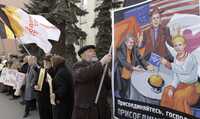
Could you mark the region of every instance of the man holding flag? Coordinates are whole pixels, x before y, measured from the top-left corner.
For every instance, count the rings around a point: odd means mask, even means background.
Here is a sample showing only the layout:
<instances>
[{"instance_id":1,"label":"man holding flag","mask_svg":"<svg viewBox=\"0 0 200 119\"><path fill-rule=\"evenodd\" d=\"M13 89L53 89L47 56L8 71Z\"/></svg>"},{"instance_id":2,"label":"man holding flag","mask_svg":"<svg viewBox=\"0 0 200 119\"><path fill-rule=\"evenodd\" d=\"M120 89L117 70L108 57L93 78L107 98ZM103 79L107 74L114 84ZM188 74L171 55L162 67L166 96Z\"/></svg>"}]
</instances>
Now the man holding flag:
<instances>
[{"instance_id":1,"label":"man holding flag","mask_svg":"<svg viewBox=\"0 0 200 119\"><path fill-rule=\"evenodd\" d=\"M74 72L75 98L74 105L74 109L72 119L111 119L111 114L109 106L107 102L107 99L108 93L111 87L111 83L110 78L107 74L105 78L97 104L94 103L95 99L100 82L103 71L103 66L107 64L111 61L111 56L110 54L106 54L102 59L98 61L95 50L95 46L93 45L88 45L83 47L78 51L79 56L80 56L82 61L78 62L73 66Z\"/></svg>"}]
</instances>

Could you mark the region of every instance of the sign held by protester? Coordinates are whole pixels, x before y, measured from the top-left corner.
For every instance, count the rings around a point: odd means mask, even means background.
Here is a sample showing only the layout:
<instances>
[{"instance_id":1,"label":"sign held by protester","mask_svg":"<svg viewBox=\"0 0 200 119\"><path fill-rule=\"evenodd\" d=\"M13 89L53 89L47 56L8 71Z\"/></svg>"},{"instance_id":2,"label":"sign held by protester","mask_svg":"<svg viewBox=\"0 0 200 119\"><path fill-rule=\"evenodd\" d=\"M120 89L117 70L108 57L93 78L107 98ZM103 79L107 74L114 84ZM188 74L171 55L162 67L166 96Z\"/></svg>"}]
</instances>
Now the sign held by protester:
<instances>
[{"instance_id":1,"label":"sign held by protester","mask_svg":"<svg viewBox=\"0 0 200 119\"><path fill-rule=\"evenodd\" d=\"M0 83L4 83L2 84L7 85L13 87L13 89L16 89L16 92L20 92L19 91L24 83L25 83L25 74L17 71L18 70L13 69L3 68L2 72L1 73L0 79Z\"/></svg>"}]
</instances>

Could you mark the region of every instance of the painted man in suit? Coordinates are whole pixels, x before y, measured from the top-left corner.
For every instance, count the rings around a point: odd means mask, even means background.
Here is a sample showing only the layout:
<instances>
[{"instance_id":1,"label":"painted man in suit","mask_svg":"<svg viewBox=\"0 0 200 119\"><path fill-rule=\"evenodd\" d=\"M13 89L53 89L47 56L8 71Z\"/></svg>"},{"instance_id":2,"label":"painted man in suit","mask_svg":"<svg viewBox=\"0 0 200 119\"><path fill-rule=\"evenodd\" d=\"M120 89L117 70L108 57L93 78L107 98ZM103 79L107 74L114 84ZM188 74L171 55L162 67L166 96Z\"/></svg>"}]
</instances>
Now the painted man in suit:
<instances>
[{"instance_id":1,"label":"painted man in suit","mask_svg":"<svg viewBox=\"0 0 200 119\"><path fill-rule=\"evenodd\" d=\"M144 31L141 35L142 36L141 41L141 47L145 48L144 49L143 57L147 60L148 60L152 52L153 52L161 56L161 57L165 57L168 61L173 61L173 58L166 47L165 42L167 41L168 44L171 45L171 36L168 28L161 23L161 19L160 10L158 8L154 8L150 15L151 15L151 26L145 30Z\"/></svg>"}]
</instances>

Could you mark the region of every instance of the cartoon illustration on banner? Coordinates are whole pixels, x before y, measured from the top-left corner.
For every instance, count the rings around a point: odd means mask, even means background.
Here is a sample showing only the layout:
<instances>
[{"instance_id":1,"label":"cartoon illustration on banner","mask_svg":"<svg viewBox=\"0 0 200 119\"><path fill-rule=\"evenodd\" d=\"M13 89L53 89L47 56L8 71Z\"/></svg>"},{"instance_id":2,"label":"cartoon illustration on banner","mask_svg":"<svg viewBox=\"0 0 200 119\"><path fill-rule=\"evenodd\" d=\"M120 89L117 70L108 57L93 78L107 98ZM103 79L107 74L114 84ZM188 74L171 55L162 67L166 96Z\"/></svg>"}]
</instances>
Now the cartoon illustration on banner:
<instances>
[{"instance_id":1,"label":"cartoon illustration on banner","mask_svg":"<svg viewBox=\"0 0 200 119\"><path fill-rule=\"evenodd\" d=\"M136 119L146 119L150 118L154 119L165 118L174 118L174 116L185 119L200 117L200 81L200 27L199 4L199 0L148 0L143 2L120 9L113 12L114 21L113 26L114 53L113 72L114 78L113 82L114 108L114 115L119 118Z\"/></svg>"}]
</instances>

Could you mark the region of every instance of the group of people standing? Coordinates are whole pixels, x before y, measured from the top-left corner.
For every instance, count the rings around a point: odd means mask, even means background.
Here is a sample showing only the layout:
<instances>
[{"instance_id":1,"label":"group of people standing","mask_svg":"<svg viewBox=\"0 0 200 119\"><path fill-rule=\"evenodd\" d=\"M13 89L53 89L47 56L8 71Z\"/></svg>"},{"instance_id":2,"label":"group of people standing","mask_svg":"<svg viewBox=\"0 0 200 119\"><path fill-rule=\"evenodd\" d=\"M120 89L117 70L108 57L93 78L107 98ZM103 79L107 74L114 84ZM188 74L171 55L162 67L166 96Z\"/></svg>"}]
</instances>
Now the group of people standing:
<instances>
[{"instance_id":1,"label":"group of people standing","mask_svg":"<svg viewBox=\"0 0 200 119\"><path fill-rule=\"evenodd\" d=\"M66 65L65 59L63 57L55 55L56 56L45 56L43 64L44 64L43 68L37 66L36 59L34 56L27 56L32 62L28 62L29 66L27 75L26 80L25 93L24 98L26 102L25 114L24 117L27 117L32 104L34 99L34 94L36 94L39 109L40 119L85 119L110 119L111 117L110 108L107 102L107 97L109 93L111 86L111 81L107 75L105 82L103 86L99 100L97 104L94 104L94 100L99 86L100 80L103 70L104 65L110 62L111 58L109 54L105 55L99 62L96 56L95 46L89 45L80 49L78 53L82 60L74 65L72 71ZM38 91L39 86L38 83L41 77L41 71L44 67L45 71L44 79L42 87L40 91ZM48 81L52 80L50 85ZM48 75L52 78L49 79Z\"/></svg>"},{"instance_id":2,"label":"group of people standing","mask_svg":"<svg viewBox=\"0 0 200 119\"><path fill-rule=\"evenodd\" d=\"M110 93L111 89L111 83L110 76L106 73L105 79L99 98L98 103L94 103L94 102L100 82L103 71L103 67L111 61L111 55L109 54L105 55L102 59L98 60L96 54L94 45L88 45L83 47L78 51L78 55L81 57L81 61L74 64L72 68L69 67L64 57L57 55L48 55L43 58L43 65L39 65L36 56L25 56L23 60L23 66L19 67L19 71L25 73L25 81L24 85L21 90L21 95L25 105L25 112L23 117L25 118L29 116L31 111L36 109L36 106L38 106L40 119L111 119L111 114L110 107L107 101L107 98Z\"/></svg>"},{"instance_id":3,"label":"group of people standing","mask_svg":"<svg viewBox=\"0 0 200 119\"><path fill-rule=\"evenodd\" d=\"M53 56L48 55L43 58L43 66L39 66L37 62L37 58L34 56L26 56L24 59L25 63L21 66L25 74L26 72L25 78L24 91L22 91L23 95L23 98L25 102L25 111L24 118L28 117L30 113L30 111L36 108L36 101L38 105L40 119L57 119L70 118L71 116L72 111L73 107L73 80L71 71L67 68L65 64L65 60L63 57L55 55ZM55 96L55 103L53 106L51 103L51 96ZM47 76L51 77L51 85L49 85ZM50 91L50 87L53 92L51 94ZM39 81L40 79L40 83L38 83Z\"/></svg>"}]
</instances>

